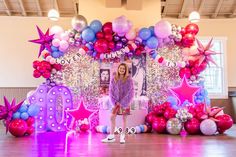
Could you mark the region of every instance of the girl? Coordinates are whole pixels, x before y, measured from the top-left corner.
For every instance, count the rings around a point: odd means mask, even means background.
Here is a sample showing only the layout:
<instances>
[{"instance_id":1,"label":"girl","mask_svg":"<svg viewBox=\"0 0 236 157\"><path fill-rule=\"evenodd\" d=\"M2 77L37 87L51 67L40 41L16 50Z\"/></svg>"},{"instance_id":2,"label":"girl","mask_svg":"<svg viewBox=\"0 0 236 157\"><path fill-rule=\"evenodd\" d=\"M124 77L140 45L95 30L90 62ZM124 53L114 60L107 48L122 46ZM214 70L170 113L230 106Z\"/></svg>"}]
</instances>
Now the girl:
<instances>
[{"instance_id":1,"label":"girl","mask_svg":"<svg viewBox=\"0 0 236 157\"><path fill-rule=\"evenodd\" d=\"M110 134L104 139L101 141L106 143L109 142L115 142L115 139L114 134L116 123L115 125L116 116L119 115L123 115L123 131L120 136L120 143L125 143L125 132L127 120L127 115L131 114L130 113L130 104L133 98L134 94L133 83L132 79L129 75L129 72L128 67L125 63L121 63L118 67L117 71L115 75L111 81L109 89L109 95L113 106L112 111L110 118L111 122L111 127Z\"/></svg>"}]
</instances>

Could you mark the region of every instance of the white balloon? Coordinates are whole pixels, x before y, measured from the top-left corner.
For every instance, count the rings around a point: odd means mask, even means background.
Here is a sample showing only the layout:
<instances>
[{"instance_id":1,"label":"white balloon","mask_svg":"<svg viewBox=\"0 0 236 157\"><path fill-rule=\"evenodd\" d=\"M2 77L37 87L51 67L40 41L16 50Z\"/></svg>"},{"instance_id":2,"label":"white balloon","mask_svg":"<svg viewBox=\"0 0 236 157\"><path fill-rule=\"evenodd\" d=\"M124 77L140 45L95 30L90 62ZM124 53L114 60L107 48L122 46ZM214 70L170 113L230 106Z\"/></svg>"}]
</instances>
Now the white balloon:
<instances>
[{"instance_id":1,"label":"white balloon","mask_svg":"<svg viewBox=\"0 0 236 157\"><path fill-rule=\"evenodd\" d=\"M51 35L54 34L54 39L55 37L56 36L57 36L64 32L63 28L57 25L55 25L51 27L49 31L50 36Z\"/></svg>"}]
</instances>

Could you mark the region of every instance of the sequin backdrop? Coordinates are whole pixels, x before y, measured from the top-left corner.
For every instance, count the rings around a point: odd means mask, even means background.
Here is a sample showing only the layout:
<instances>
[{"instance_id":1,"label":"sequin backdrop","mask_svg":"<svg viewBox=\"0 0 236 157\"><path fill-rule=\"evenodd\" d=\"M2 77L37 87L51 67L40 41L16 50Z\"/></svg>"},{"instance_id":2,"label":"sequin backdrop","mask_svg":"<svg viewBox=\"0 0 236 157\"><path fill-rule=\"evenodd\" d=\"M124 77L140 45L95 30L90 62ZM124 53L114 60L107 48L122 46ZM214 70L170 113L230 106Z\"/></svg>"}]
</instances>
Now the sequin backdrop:
<instances>
[{"instance_id":1,"label":"sequin backdrop","mask_svg":"<svg viewBox=\"0 0 236 157\"><path fill-rule=\"evenodd\" d=\"M147 57L147 95L154 105L160 103L164 102L168 96L169 94L170 96L169 88L175 86L179 83L180 83L179 71L179 67L169 67L160 65L150 57ZM158 53L158 54L164 58L170 60L174 62L181 61L183 59L181 54L181 50L179 46L171 45L157 49Z\"/></svg>"}]
</instances>

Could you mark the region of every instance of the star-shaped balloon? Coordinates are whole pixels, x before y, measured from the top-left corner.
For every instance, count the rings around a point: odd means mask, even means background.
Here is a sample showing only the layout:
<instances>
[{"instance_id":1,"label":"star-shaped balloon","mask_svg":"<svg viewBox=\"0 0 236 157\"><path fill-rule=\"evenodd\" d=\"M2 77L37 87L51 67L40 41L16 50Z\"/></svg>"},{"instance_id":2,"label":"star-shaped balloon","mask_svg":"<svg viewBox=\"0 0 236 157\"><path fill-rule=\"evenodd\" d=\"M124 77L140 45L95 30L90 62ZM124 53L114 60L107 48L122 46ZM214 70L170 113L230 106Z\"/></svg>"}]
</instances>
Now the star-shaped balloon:
<instances>
[{"instance_id":1,"label":"star-shaped balloon","mask_svg":"<svg viewBox=\"0 0 236 157\"><path fill-rule=\"evenodd\" d=\"M29 42L34 42L32 43L40 44L40 48L39 52L38 57L40 57L42 52L45 48L50 52L52 51L51 48L51 43L53 39L54 33L53 35L49 35L49 30L48 28L45 34L44 34L38 26L36 26L37 28L38 33L39 37L39 39L29 40Z\"/></svg>"},{"instance_id":2,"label":"star-shaped balloon","mask_svg":"<svg viewBox=\"0 0 236 157\"><path fill-rule=\"evenodd\" d=\"M207 107L206 103L205 105L204 103L205 111L204 115L201 116L201 119L205 120L203 119L212 119L214 121L218 121L216 118L217 116L222 115L224 114L223 109L223 107Z\"/></svg>"},{"instance_id":3,"label":"star-shaped balloon","mask_svg":"<svg viewBox=\"0 0 236 157\"><path fill-rule=\"evenodd\" d=\"M204 62L208 63L208 65L210 61L211 62L217 66L217 65L213 58L212 59L212 55L221 54L218 52L216 52L212 50L211 49L213 45L212 42L213 38L211 38L211 39L205 47L198 39L196 39L198 47L197 50L198 48L198 53L194 55L192 55L199 59L199 65L200 65Z\"/></svg>"},{"instance_id":4,"label":"star-shaped balloon","mask_svg":"<svg viewBox=\"0 0 236 157\"><path fill-rule=\"evenodd\" d=\"M188 84L186 77L184 76L181 82L180 86L176 87L170 88L171 93L179 100L179 104L177 105L181 106L185 101L189 101L187 102L194 104L194 96L198 91L202 87L197 86L193 86Z\"/></svg>"},{"instance_id":5,"label":"star-shaped balloon","mask_svg":"<svg viewBox=\"0 0 236 157\"><path fill-rule=\"evenodd\" d=\"M73 117L75 121L82 120L86 118L89 119L90 116L96 112L94 111L92 111L85 108L83 101L81 101L79 106L75 109L71 110L66 110L67 113Z\"/></svg>"},{"instance_id":6,"label":"star-shaped balloon","mask_svg":"<svg viewBox=\"0 0 236 157\"><path fill-rule=\"evenodd\" d=\"M11 105L5 96L4 97L4 106L0 105L0 120L4 119L5 120L6 128L6 134L8 131L8 127L14 113L20 108L24 101L23 101L18 104L16 104L15 99L15 98L12 100Z\"/></svg>"}]
</instances>

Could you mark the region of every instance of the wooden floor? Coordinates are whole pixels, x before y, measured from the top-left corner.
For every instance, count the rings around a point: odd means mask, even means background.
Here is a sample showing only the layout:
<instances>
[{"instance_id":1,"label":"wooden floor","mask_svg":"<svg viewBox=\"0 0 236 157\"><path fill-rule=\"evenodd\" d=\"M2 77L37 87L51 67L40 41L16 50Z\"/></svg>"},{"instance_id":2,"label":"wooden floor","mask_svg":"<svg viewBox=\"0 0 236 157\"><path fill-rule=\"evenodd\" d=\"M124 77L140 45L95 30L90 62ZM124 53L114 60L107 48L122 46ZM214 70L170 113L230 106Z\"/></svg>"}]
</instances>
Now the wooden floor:
<instances>
[{"instance_id":1,"label":"wooden floor","mask_svg":"<svg viewBox=\"0 0 236 157\"><path fill-rule=\"evenodd\" d=\"M211 136L189 136L184 137L171 135L162 135L154 133L150 134L144 134L128 135L127 142L126 144L119 144L117 139L117 143L105 144L101 143L100 140L106 136L98 133L86 133L78 134L68 140L68 153L64 153L65 143L65 133L54 133L50 132L22 138L15 138L9 134L5 136L5 131L3 127L0 128L0 157L71 157L89 156L104 157L109 157L113 156L126 157L164 157L177 157L175 156L184 157L236 157L236 125L223 135Z\"/></svg>"}]
</instances>

